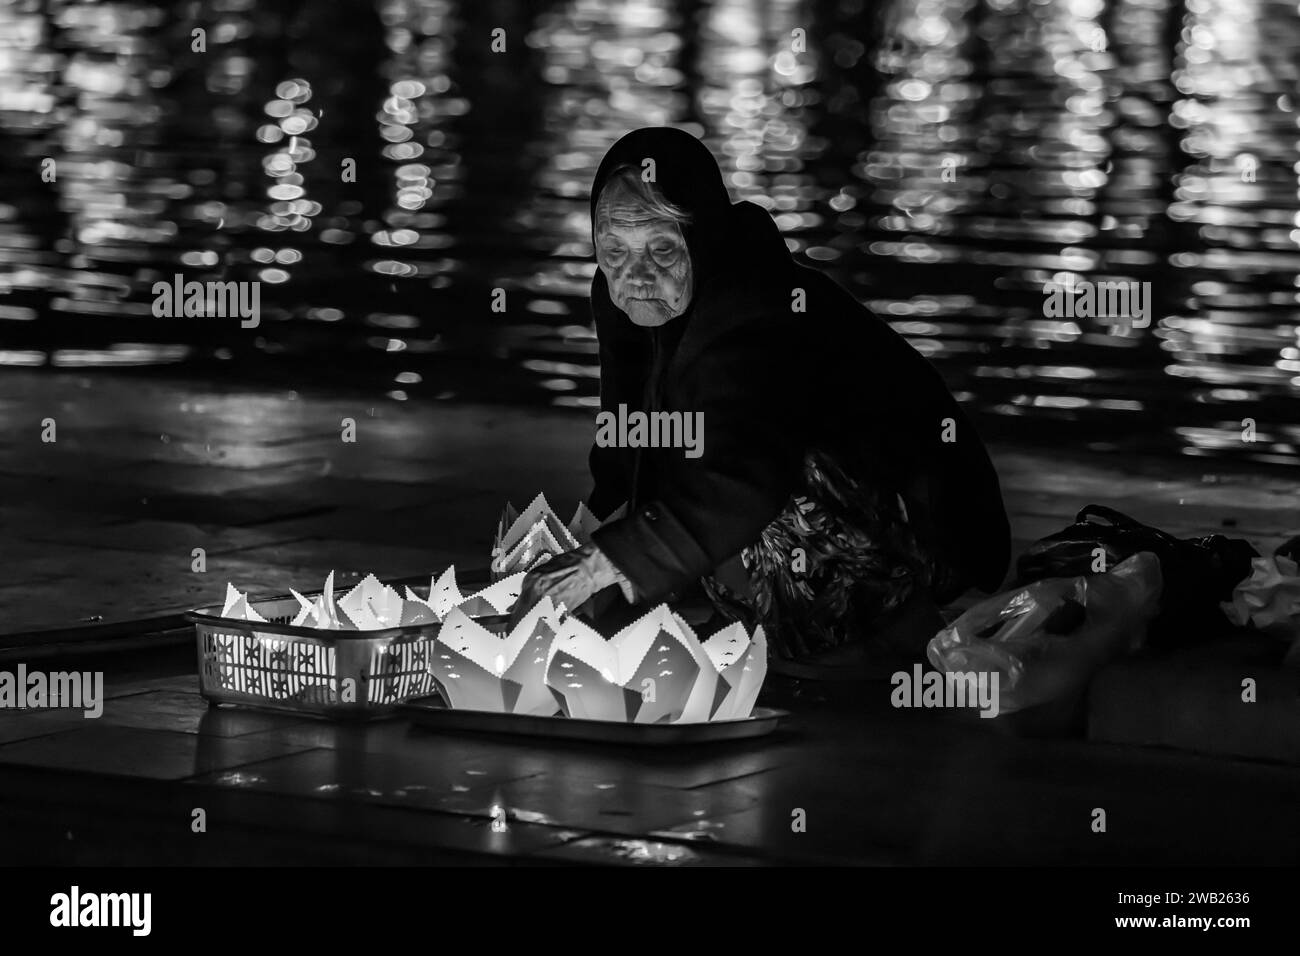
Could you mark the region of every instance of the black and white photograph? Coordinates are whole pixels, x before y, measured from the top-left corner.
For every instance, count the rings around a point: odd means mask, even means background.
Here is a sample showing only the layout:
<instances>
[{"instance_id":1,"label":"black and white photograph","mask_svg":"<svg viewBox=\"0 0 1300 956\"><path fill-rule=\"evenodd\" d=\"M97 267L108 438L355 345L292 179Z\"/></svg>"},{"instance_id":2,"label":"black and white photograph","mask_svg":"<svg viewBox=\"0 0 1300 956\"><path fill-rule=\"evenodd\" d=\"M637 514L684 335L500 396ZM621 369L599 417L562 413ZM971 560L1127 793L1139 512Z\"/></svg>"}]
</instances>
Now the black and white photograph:
<instances>
[{"instance_id":1,"label":"black and white photograph","mask_svg":"<svg viewBox=\"0 0 1300 956\"><path fill-rule=\"evenodd\" d=\"M452 887L558 903L579 893L622 913L647 890L746 903L738 922L762 925L761 898L806 907L803 930L868 904L874 924L951 915L954 934L978 920L1121 938L1246 940L1300 859L1300 6L1258 0L0 0L0 863L27 895L0 901L4 922L93 940L191 939L226 887L266 913L272 939L330 942L329 907L381 912L384 886L417 908ZM400 871L517 870L517 884ZM282 914L325 905L309 927Z\"/></svg>"}]
</instances>

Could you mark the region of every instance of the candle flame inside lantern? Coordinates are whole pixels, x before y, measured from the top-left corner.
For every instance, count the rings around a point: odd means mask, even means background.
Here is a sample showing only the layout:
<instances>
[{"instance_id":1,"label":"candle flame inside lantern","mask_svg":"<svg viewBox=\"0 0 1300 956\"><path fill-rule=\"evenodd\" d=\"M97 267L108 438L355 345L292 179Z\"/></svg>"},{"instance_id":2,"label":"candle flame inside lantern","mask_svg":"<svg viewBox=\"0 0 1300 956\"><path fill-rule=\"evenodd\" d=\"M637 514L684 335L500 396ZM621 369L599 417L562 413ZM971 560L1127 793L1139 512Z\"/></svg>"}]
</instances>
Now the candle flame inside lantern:
<instances>
[{"instance_id":1,"label":"candle flame inside lantern","mask_svg":"<svg viewBox=\"0 0 1300 956\"><path fill-rule=\"evenodd\" d=\"M491 823L490 827L493 832L505 832L508 828L506 812L505 808L499 803L495 803L490 807Z\"/></svg>"},{"instance_id":2,"label":"candle flame inside lantern","mask_svg":"<svg viewBox=\"0 0 1300 956\"><path fill-rule=\"evenodd\" d=\"M497 676L501 676L503 674L505 667L505 661L503 655L498 654L495 659L494 663Z\"/></svg>"}]
</instances>

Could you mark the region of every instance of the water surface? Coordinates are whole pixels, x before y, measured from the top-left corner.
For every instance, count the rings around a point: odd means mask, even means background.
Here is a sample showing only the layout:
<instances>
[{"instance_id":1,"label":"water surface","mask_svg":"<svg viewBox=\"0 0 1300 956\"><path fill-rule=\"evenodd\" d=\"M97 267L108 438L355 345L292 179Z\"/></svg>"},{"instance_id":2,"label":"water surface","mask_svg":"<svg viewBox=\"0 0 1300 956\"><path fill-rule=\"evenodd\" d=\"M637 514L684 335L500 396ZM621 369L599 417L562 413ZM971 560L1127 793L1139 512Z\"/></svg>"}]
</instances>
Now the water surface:
<instances>
[{"instance_id":1,"label":"water surface","mask_svg":"<svg viewBox=\"0 0 1300 956\"><path fill-rule=\"evenodd\" d=\"M1116 451L1161 451L1290 464L1300 461L1300 166L1296 160L1300 16L1295 5L1258 0L969 0L459 3L446 0L257 4L250 0L200 4L4 2L0 16L0 365L149 370L356 388L400 402L417 397L594 406L599 378L585 297L592 272L587 189L603 151L630 127L672 123L695 131L714 149L733 194L766 206L801 260L829 271L936 363L988 433ZM259 279L264 313L256 330L231 319L154 318L151 285L178 272L192 279ZM1152 325L1045 316L1044 284L1077 281L1150 282ZM493 289L506 290L506 313L492 312ZM505 30L506 52L491 52L493 29ZM206 30L204 52L194 50L193 29Z\"/></svg>"}]
</instances>

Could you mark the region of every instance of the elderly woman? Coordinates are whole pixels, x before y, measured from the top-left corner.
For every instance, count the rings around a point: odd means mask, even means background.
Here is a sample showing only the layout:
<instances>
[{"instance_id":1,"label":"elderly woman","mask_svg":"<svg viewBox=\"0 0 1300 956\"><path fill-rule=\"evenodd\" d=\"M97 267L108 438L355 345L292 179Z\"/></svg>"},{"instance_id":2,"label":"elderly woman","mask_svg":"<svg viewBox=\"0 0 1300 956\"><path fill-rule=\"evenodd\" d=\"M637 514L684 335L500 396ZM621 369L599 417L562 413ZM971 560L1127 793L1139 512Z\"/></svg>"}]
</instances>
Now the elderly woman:
<instances>
[{"instance_id":1,"label":"elderly woman","mask_svg":"<svg viewBox=\"0 0 1300 956\"><path fill-rule=\"evenodd\" d=\"M751 202L731 204L717 164L703 143L681 130L651 127L627 134L608 152L596 175L590 200L597 270L590 295L600 347L602 412L678 412L703 426L698 447L629 447L598 440L589 457L595 485L588 506L602 520L626 504L626 514L602 525L587 546L553 558L527 575L518 608L524 611L545 594L574 608L599 591L615 586L635 609L686 597L699 585L723 617L764 626L776 658L836 660L847 646L917 654L942 621L937 609L972 585L990 591L1001 583L1009 558L1009 531L996 474L976 432L934 368L900 336L825 275L795 263L769 214Z\"/></svg>"}]
</instances>

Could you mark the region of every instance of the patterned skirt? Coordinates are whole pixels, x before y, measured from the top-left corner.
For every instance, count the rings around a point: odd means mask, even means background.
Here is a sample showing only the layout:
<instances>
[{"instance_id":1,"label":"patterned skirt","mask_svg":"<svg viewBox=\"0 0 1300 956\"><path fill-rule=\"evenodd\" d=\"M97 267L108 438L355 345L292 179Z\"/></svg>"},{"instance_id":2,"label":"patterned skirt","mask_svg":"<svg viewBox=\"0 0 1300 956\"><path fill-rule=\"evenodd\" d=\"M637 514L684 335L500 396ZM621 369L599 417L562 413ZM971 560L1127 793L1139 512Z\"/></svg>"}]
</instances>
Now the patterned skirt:
<instances>
[{"instance_id":1,"label":"patterned skirt","mask_svg":"<svg viewBox=\"0 0 1300 956\"><path fill-rule=\"evenodd\" d=\"M748 587L729 586L716 574L700 581L709 600L725 619L763 625L772 657L797 661L855 640L869 640L879 624L909 599L918 588L925 588L938 605L949 602L966 588L954 568L925 543L936 540L923 484L908 487L911 515L902 495L886 482L864 477L861 467L850 473L828 454L814 451L805 456L802 485L752 546L745 548L740 555Z\"/></svg>"}]
</instances>

